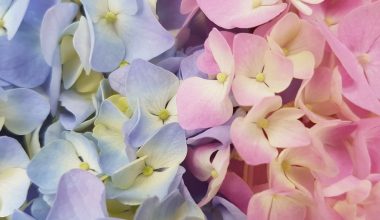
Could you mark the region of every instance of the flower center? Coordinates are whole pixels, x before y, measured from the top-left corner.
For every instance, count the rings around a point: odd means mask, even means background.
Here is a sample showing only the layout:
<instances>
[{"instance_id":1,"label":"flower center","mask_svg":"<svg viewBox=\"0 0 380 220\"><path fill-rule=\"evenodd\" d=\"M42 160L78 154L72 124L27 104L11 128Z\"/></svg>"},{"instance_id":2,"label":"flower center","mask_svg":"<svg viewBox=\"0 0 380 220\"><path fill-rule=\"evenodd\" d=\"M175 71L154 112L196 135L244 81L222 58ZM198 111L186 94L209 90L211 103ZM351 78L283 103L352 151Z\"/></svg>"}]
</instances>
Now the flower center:
<instances>
[{"instance_id":1,"label":"flower center","mask_svg":"<svg viewBox=\"0 0 380 220\"><path fill-rule=\"evenodd\" d=\"M119 65L119 67L124 67L130 65L128 64L130 63L125 60L121 61L121 63Z\"/></svg>"},{"instance_id":2,"label":"flower center","mask_svg":"<svg viewBox=\"0 0 380 220\"><path fill-rule=\"evenodd\" d=\"M3 28L4 26L4 22L1 18L0 20L0 28Z\"/></svg>"},{"instance_id":3,"label":"flower center","mask_svg":"<svg viewBox=\"0 0 380 220\"><path fill-rule=\"evenodd\" d=\"M86 170L86 171L90 169L90 165L86 162L81 162L79 166L80 169L85 170Z\"/></svg>"},{"instance_id":4,"label":"flower center","mask_svg":"<svg viewBox=\"0 0 380 220\"><path fill-rule=\"evenodd\" d=\"M223 84L227 79L228 77L228 75L224 73L218 73L216 77L216 78L218 82Z\"/></svg>"},{"instance_id":5,"label":"flower center","mask_svg":"<svg viewBox=\"0 0 380 220\"><path fill-rule=\"evenodd\" d=\"M260 119L257 121L257 126L263 129L267 128L269 124L268 120L264 118Z\"/></svg>"},{"instance_id":6,"label":"flower center","mask_svg":"<svg viewBox=\"0 0 380 220\"><path fill-rule=\"evenodd\" d=\"M331 17L327 16L325 19L325 23L329 26L331 26L337 24L337 22Z\"/></svg>"},{"instance_id":7,"label":"flower center","mask_svg":"<svg viewBox=\"0 0 380 220\"><path fill-rule=\"evenodd\" d=\"M102 175L98 178L103 182L104 182L110 177L107 175Z\"/></svg>"},{"instance_id":8,"label":"flower center","mask_svg":"<svg viewBox=\"0 0 380 220\"><path fill-rule=\"evenodd\" d=\"M211 177L215 179L216 178L217 178L219 174L218 173L215 169L212 169L211 173Z\"/></svg>"},{"instance_id":9,"label":"flower center","mask_svg":"<svg viewBox=\"0 0 380 220\"><path fill-rule=\"evenodd\" d=\"M114 23L117 19L117 14L113 13L115 12L109 11L108 11L104 17L108 23Z\"/></svg>"},{"instance_id":10,"label":"flower center","mask_svg":"<svg viewBox=\"0 0 380 220\"><path fill-rule=\"evenodd\" d=\"M170 114L168 110L164 109L163 109L158 113L158 117L163 121L166 121L170 116Z\"/></svg>"},{"instance_id":11,"label":"flower center","mask_svg":"<svg viewBox=\"0 0 380 220\"><path fill-rule=\"evenodd\" d=\"M143 168L143 172L142 172L144 176L151 176L152 175L154 171L153 167L146 165L148 166L146 166Z\"/></svg>"},{"instance_id":12,"label":"flower center","mask_svg":"<svg viewBox=\"0 0 380 220\"><path fill-rule=\"evenodd\" d=\"M262 73L258 73L256 76L256 81L259 82L264 82L265 80L265 75Z\"/></svg>"},{"instance_id":13,"label":"flower center","mask_svg":"<svg viewBox=\"0 0 380 220\"><path fill-rule=\"evenodd\" d=\"M287 48L282 48L282 50L285 56L289 55L289 49Z\"/></svg>"},{"instance_id":14,"label":"flower center","mask_svg":"<svg viewBox=\"0 0 380 220\"><path fill-rule=\"evenodd\" d=\"M357 58L358 62L362 65L364 65L368 64L371 60L371 58L369 54L368 53L364 53L357 56Z\"/></svg>"},{"instance_id":15,"label":"flower center","mask_svg":"<svg viewBox=\"0 0 380 220\"><path fill-rule=\"evenodd\" d=\"M253 6L253 10L254 9L260 6L261 6L261 0L253 0L252 4L253 2L252 8Z\"/></svg>"}]
</instances>

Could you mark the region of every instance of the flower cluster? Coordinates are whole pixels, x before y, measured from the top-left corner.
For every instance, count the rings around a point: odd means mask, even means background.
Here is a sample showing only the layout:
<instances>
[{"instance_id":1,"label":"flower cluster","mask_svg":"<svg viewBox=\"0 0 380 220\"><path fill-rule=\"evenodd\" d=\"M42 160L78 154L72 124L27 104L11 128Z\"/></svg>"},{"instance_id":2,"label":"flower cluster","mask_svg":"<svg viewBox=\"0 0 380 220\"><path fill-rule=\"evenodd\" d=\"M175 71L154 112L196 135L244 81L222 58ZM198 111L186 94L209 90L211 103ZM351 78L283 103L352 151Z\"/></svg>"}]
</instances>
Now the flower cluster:
<instances>
[{"instance_id":1,"label":"flower cluster","mask_svg":"<svg viewBox=\"0 0 380 220\"><path fill-rule=\"evenodd\" d=\"M27 220L114 220L118 219L153 220L275 220L279 219L312 220L377 220L380 213L380 2L374 0L0 0L0 219Z\"/></svg>"}]
</instances>

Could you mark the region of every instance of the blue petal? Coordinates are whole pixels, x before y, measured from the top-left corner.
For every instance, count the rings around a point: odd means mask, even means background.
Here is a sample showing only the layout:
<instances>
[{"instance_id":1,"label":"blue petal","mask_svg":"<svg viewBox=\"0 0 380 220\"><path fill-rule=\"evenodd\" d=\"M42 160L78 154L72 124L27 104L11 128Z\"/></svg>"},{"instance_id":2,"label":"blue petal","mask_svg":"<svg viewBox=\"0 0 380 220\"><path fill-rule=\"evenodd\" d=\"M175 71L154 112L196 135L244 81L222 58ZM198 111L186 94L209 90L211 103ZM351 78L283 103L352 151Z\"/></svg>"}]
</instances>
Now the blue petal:
<instances>
[{"instance_id":1,"label":"blue petal","mask_svg":"<svg viewBox=\"0 0 380 220\"><path fill-rule=\"evenodd\" d=\"M73 19L77 13L78 9L78 5L74 3L66 2L68 3L60 3L47 10L42 21L40 35L41 44L42 52L46 61L50 65L54 64L53 63L55 53L58 48L62 33L65 28L70 24L71 24Z\"/></svg>"},{"instance_id":2,"label":"blue petal","mask_svg":"<svg viewBox=\"0 0 380 220\"><path fill-rule=\"evenodd\" d=\"M7 98L7 102L0 102L0 104L2 107L0 111L5 117L5 125L8 129L14 133L21 135L29 133L42 124L49 112L49 106L46 98L41 95L33 90L25 89L13 89L5 91Z\"/></svg>"},{"instance_id":3,"label":"blue petal","mask_svg":"<svg viewBox=\"0 0 380 220\"><path fill-rule=\"evenodd\" d=\"M47 193L55 193L58 186L59 180L63 174L72 169L79 167L80 161L73 146L70 142L62 140L56 140L43 147L39 153L34 157L27 168L27 172L29 177L33 183L40 187L40 191Z\"/></svg>"},{"instance_id":4,"label":"blue petal","mask_svg":"<svg viewBox=\"0 0 380 220\"><path fill-rule=\"evenodd\" d=\"M126 54L125 59L128 61L132 61L139 58L146 60L149 60L163 53L171 48L174 44L174 38L169 32L165 30L157 20L150 7L147 1L138 1L139 5L139 9L138 13L132 16L125 14L118 16L119 22L120 25L115 26L120 34L120 36L123 40L126 50Z\"/></svg>"},{"instance_id":5,"label":"blue petal","mask_svg":"<svg viewBox=\"0 0 380 220\"><path fill-rule=\"evenodd\" d=\"M65 109L60 112L60 120L63 126L67 130L72 130L74 129L86 120L89 116L95 112L95 108L91 98L87 96L79 94L69 90L70 91L65 91L61 94L60 98L61 106Z\"/></svg>"},{"instance_id":6,"label":"blue petal","mask_svg":"<svg viewBox=\"0 0 380 220\"><path fill-rule=\"evenodd\" d=\"M162 121L157 120L157 116L150 114L146 109L142 107L138 104L138 105L131 119L125 123L123 130L125 134L125 140L128 145L134 148L137 148L145 144L163 125Z\"/></svg>"},{"instance_id":7,"label":"blue petal","mask_svg":"<svg viewBox=\"0 0 380 220\"><path fill-rule=\"evenodd\" d=\"M15 35L23 19L29 4L29 0L16 0L18 1L13 1L11 6L8 10L5 16L3 17L4 25L7 31L7 34L8 40L11 40Z\"/></svg>"},{"instance_id":8,"label":"blue petal","mask_svg":"<svg viewBox=\"0 0 380 220\"><path fill-rule=\"evenodd\" d=\"M31 209L32 216L39 220L46 219L47 216L50 210L50 207L42 197L40 197L35 199L34 199L32 204Z\"/></svg>"},{"instance_id":9,"label":"blue petal","mask_svg":"<svg viewBox=\"0 0 380 220\"><path fill-rule=\"evenodd\" d=\"M13 167L26 168L29 162L29 158L26 153L23 149L21 145L14 139L6 136L1 136L0 139L0 167L3 169L9 168Z\"/></svg>"},{"instance_id":10,"label":"blue petal","mask_svg":"<svg viewBox=\"0 0 380 220\"><path fill-rule=\"evenodd\" d=\"M127 75L126 90L126 96L135 103L139 99L141 105L151 112L158 113L157 111L164 109L171 98L175 95L177 90L179 86L179 81L177 77L172 73L162 68L143 60L139 59L132 62L131 67Z\"/></svg>"},{"instance_id":11,"label":"blue petal","mask_svg":"<svg viewBox=\"0 0 380 220\"><path fill-rule=\"evenodd\" d=\"M0 51L7 56L0 56L0 79L20 87L33 88L38 86L45 82L47 77L50 72L50 68L45 61L41 53L39 37L39 27L44 13L56 0L32 0L30 3L24 19L17 33L11 41L9 41L5 38L0 38Z\"/></svg>"},{"instance_id":12,"label":"blue petal","mask_svg":"<svg viewBox=\"0 0 380 220\"><path fill-rule=\"evenodd\" d=\"M14 220L36 220L36 219L23 212L19 210L15 210L15 211L12 215L11 219Z\"/></svg>"},{"instance_id":13,"label":"blue petal","mask_svg":"<svg viewBox=\"0 0 380 220\"><path fill-rule=\"evenodd\" d=\"M163 126L144 146L143 146L138 150L137 155L138 157L147 156L146 163L155 168L155 169L180 166L178 165L185 159L187 151L187 147L185 133L179 125L174 123ZM170 157L167 156L170 155Z\"/></svg>"},{"instance_id":14,"label":"blue petal","mask_svg":"<svg viewBox=\"0 0 380 220\"><path fill-rule=\"evenodd\" d=\"M59 183L56 199L46 220L69 220L67 219L85 220L102 218L107 216L105 197L105 188L102 182L95 176L85 171L75 169L63 175Z\"/></svg>"}]
</instances>

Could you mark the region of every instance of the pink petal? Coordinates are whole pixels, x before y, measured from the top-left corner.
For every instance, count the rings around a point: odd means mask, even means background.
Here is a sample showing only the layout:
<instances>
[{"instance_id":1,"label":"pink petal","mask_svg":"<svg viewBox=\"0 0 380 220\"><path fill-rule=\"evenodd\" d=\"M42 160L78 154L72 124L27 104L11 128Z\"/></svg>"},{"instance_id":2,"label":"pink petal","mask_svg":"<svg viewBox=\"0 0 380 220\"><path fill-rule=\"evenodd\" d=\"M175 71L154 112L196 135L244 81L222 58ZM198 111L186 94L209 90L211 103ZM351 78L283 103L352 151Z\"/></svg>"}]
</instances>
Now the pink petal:
<instances>
[{"instance_id":1,"label":"pink petal","mask_svg":"<svg viewBox=\"0 0 380 220\"><path fill-rule=\"evenodd\" d=\"M248 211L248 220L271 220L294 219L305 219L306 215L306 209L305 205L302 201L298 201L290 196L275 193L271 190L266 190L253 196L250 201Z\"/></svg>"},{"instance_id":2,"label":"pink petal","mask_svg":"<svg viewBox=\"0 0 380 220\"><path fill-rule=\"evenodd\" d=\"M210 145L206 145L193 148L189 148L186 160L186 163L188 168L195 177L202 181L206 181L210 178L213 167L210 160L213 153L218 150L217 146L214 144L208 144Z\"/></svg>"},{"instance_id":3,"label":"pink petal","mask_svg":"<svg viewBox=\"0 0 380 220\"><path fill-rule=\"evenodd\" d=\"M231 127L231 139L233 143L241 158L247 163L251 165L256 165L266 163L268 163L277 156L278 153L276 149L270 146L262 130L255 124L251 123L247 121L242 118L236 118Z\"/></svg>"},{"instance_id":4,"label":"pink petal","mask_svg":"<svg viewBox=\"0 0 380 220\"><path fill-rule=\"evenodd\" d=\"M218 193L219 189L221 186L225 177L229 163L230 157L230 147L228 147L230 146L224 147L218 151L213 160L212 164L217 173L217 177L212 178L209 184L208 189L206 194L198 204L201 207L205 205Z\"/></svg>"},{"instance_id":5,"label":"pink petal","mask_svg":"<svg viewBox=\"0 0 380 220\"><path fill-rule=\"evenodd\" d=\"M307 79L311 78L314 71L315 62L314 57L312 53L308 51L303 51L298 53L287 56L288 59L292 61L293 65L294 73L294 77L300 79Z\"/></svg>"},{"instance_id":6,"label":"pink petal","mask_svg":"<svg viewBox=\"0 0 380 220\"><path fill-rule=\"evenodd\" d=\"M307 130L301 122L293 118L300 116L300 112L290 108L288 109L282 109L274 113L268 118L269 124L268 128L264 129L268 136L269 143L275 147L300 147L309 145L311 142L310 136Z\"/></svg>"},{"instance_id":7,"label":"pink petal","mask_svg":"<svg viewBox=\"0 0 380 220\"><path fill-rule=\"evenodd\" d=\"M231 74L234 68L232 52L230 47L228 43L222 34L215 28L210 32L209 37L209 46L215 60L219 67L221 71L222 72L226 74Z\"/></svg>"},{"instance_id":8,"label":"pink petal","mask_svg":"<svg viewBox=\"0 0 380 220\"><path fill-rule=\"evenodd\" d=\"M227 172L226 176L220 189L220 191L223 195L225 197L231 202L236 205L239 209L245 213L247 212L248 204L250 199L253 194L252 190L250 188L244 180L235 173L231 172Z\"/></svg>"},{"instance_id":9,"label":"pink petal","mask_svg":"<svg viewBox=\"0 0 380 220\"><path fill-rule=\"evenodd\" d=\"M273 5L261 6L254 9L251 1L241 0L234 1L232 0L224 1L226 0L197 0L198 4L201 9L209 19L219 26L229 29L236 27L243 28L249 28L257 26L266 22L272 19L281 13L286 8L286 4L282 3L276 4L278 2L272 2Z\"/></svg>"},{"instance_id":10,"label":"pink petal","mask_svg":"<svg viewBox=\"0 0 380 220\"><path fill-rule=\"evenodd\" d=\"M351 51L363 53L369 51L373 43L379 38L380 34L380 2L375 2L371 4L366 4L362 6L355 9L348 14L343 18L339 24L338 31L338 37L340 41L348 47Z\"/></svg>"},{"instance_id":11,"label":"pink petal","mask_svg":"<svg viewBox=\"0 0 380 220\"><path fill-rule=\"evenodd\" d=\"M337 39L329 29L320 21L314 21L315 26L316 25L323 35L333 51L338 58L345 70L344 71L341 67L340 71L342 75L343 81L343 95L352 102L360 107L380 115L380 104L376 97L376 96L370 88L360 67L355 57L349 49Z\"/></svg>"},{"instance_id":12,"label":"pink petal","mask_svg":"<svg viewBox=\"0 0 380 220\"><path fill-rule=\"evenodd\" d=\"M263 98L267 97L274 96L274 94L268 86L263 83L255 81L257 80L255 79L246 77L246 76L241 75L237 75L233 81L232 86L232 90L237 103L243 106L253 106L258 104Z\"/></svg>"},{"instance_id":13,"label":"pink petal","mask_svg":"<svg viewBox=\"0 0 380 220\"><path fill-rule=\"evenodd\" d=\"M265 39L259 36L251 34L244 33L240 33L235 36L233 43L233 52L235 60L235 75L243 75L253 77L262 71L264 64L264 60L266 52L269 48L267 43Z\"/></svg>"},{"instance_id":14,"label":"pink petal","mask_svg":"<svg viewBox=\"0 0 380 220\"><path fill-rule=\"evenodd\" d=\"M222 124L228 120L232 116L233 108L231 101L227 95L227 91L226 85L224 85L215 80L207 80L195 77L192 77L185 80L181 83L177 93L177 99L176 99L178 111L178 119L180 124L183 128L188 130L200 128L206 128Z\"/></svg>"},{"instance_id":15,"label":"pink petal","mask_svg":"<svg viewBox=\"0 0 380 220\"><path fill-rule=\"evenodd\" d=\"M260 119L265 118L269 113L273 112L278 109L281 108L282 104L282 100L280 96L273 96L271 97L267 97L261 100L257 105L253 106L249 112L247 114L246 119L251 122L255 122Z\"/></svg>"},{"instance_id":16,"label":"pink petal","mask_svg":"<svg viewBox=\"0 0 380 220\"><path fill-rule=\"evenodd\" d=\"M284 91L290 84L293 77L293 67L292 63L283 56L279 54L275 54L274 52L269 52L266 54L265 61L265 67L264 72L265 78L265 82L273 92L278 93Z\"/></svg>"},{"instance_id":17,"label":"pink petal","mask_svg":"<svg viewBox=\"0 0 380 220\"><path fill-rule=\"evenodd\" d=\"M220 46L220 50L228 56L230 56L227 54L231 54L231 50L233 42L233 37L234 39L235 34L226 31L218 32L215 28L212 30L218 34L213 34L213 35L210 33L204 44L204 49L203 54L202 52L197 60L197 66L201 71L210 75L215 75L221 72L223 72L217 62L215 56L214 52L211 49L211 43L209 42L215 41L219 41ZM221 39L219 35L222 35L224 39L225 40ZM228 50L225 44L227 42L228 46ZM230 72L226 72L227 74ZM217 37L214 36L216 35Z\"/></svg>"},{"instance_id":18,"label":"pink petal","mask_svg":"<svg viewBox=\"0 0 380 220\"><path fill-rule=\"evenodd\" d=\"M301 28L301 22L298 16L294 13L290 12L280 19L274 26L270 34L270 38L275 42L281 47L285 47L287 43L289 43L299 32Z\"/></svg>"}]
</instances>

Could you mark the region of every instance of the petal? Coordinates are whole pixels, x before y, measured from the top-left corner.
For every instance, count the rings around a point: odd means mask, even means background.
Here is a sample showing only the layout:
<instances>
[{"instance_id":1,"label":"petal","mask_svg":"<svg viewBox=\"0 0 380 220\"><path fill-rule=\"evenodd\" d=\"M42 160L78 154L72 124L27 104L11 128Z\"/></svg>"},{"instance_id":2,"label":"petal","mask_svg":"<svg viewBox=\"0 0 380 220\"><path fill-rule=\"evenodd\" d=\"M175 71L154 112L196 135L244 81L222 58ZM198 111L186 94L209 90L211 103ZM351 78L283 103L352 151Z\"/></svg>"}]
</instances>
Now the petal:
<instances>
[{"instance_id":1,"label":"petal","mask_svg":"<svg viewBox=\"0 0 380 220\"><path fill-rule=\"evenodd\" d=\"M93 68L97 71L102 72L110 72L116 69L124 58L125 56L125 46L123 42L119 37L115 31L113 25L108 24L105 19L101 19L98 23L94 24L89 21L90 32L91 36L91 50L90 63ZM82 3L85 5L85 2Z\"/></svg>"},{"instance_id":2,"label":"petal","mask_svg":"<svg viewBox=\"0 0 380 220\"><path fill-rule=\"evenodd\" d=\"M89 73L91 69L90 62L90 54L91 44L90 31L88 26L88 22L84 16L82 16L79 22L78 27L73 36L73 45L80 59L82 65L87 73Z\"/></svg>"},{"instance_id":3,"label":"petal","mask_svg":"<svg viewBox=\"0 0 380 220\"><path fill-rule=\"evenodd\" d=\"M314 71L315 61L314 57L312 53L308 51L303 51L298 53L287 56L287 57L293 64L294 73L294 77L300 79L307 79L311 78Z\"/></svg>"},{"instance_id":4,"label":"petal","mask_svg":"<svg viewBox=\"0 0 380 220\"><path fill-rule=\"evenodd\" d=\"M137 148L145 144L164 124L162 120L157 117L158 116L153 114L149 112L138 103L138 105L130 120L126 122L123 128L123 131L125 135L125 140L129 146L134 147L132 148Z\"/></svg>"},{"instance_id":5,"label":"petal","mask_svg":"<svg viewBox=\"0 0 380 220\"><path fill-rule=\"evenodd\" d=\"M99 166L99 160L98 151L97 147L94 142L86 137L82 134L71 131L72 132L65 132L64 135L65 139L72 143L75 149L78 156L79 157L81 157L83 161L88 163L90 167L90 169L98 173L99 173L103 172Z\"/></svg>"},{"instance_id":6,"label":"petal","mask_svg":"<svg viewBox=\"0 0 380 220\"><path fill-rule=\"evenodd\" d=\"M267 190L254 195L251 199L249 204L248 213L248 220L262 219L275 220L279 220L284 218L289 219L305 219L306 215L306 209L305 204L301 201L297 201L296 199L286 195L276 194L269 190Z\"/></svg>"},{"instance_id":7,"label":"petal","mask_svg":"<svg viewBox=\"0 0 380 220\"><path fill-rule=\"evenodd\" d=\"M15 167L22 168L26 168L29 162L29 158L25 151L23 149L21 145L14 139L7 136L1 136L0 139L0 172L4 169Z\"/></svg>"},{"instance_id":8,"label":"petal","mask_svg":"<svg viewBox=\"0 0 380 220\"><path fill-rule=\"evenodd\" d=\"M65 90L61 95L59 100L63 108L60 113L60 121L63 127L68 130L72 130L78 127L82 123L91 115L95 112L95 109L92 100L88 97L77 93L71 90Z\"/></svg>"},{"instance_id":9,"label":"petal","mask_svg":"<svg viewBox=\"0 0 380 220\"><path fill-rule=\"evenodd\" d=\"M252 77L255 76L262 71L264 64L264 58L266 53L269 48L267 43L265 39L259 36L251 34L244 33L240 33L235 36L233 43L233 52L235 60L235 75L243 75Z\"/></svg>"},{"instance_id":10,"label":"petal","mask_svg":"<svg viewBox=\"0 0 380 220\"><path fill-rule=\"evenodd\" d=\"M285 117L293 117L291 116L287 116L283 117L279 116L276 116L276 112L268 118L268 122L269 126L264 129L268 136L269 143L275 147L297 147L308 146L311 142L310 136L307 130L302 123L296 119L288 119ZM283 114L284 112L280 113Z\"/></svg>"},{"instance_id":11,"label":"petal","mask_svg":"<svg viewBox=\"0 0 380 220\"><path fill-rule=\"evenodd\" d=\"M278 93L283 91L287 88L288 88L292 80L293 76L293 70L292 63L284 57L282 55L274 53L275 52L269 52L266 54L265 61L264 73L265 77L265 82L273 92Z\"/></svg>"},{"instance_id":12,"label":"petal","mask_svg":"<svg viewBox=\"0 0 380 220\"><path fill-rule=\"evenodd\" d=\"M224 125L222 126L214 127L207 130L195 136L191 137L187 139L187 143L191 145L199 145L209 143L214 141L218 141L224 146L230 145L231 141L229 135L230 126L228 125Z\"/></svg>"},{"instance_id":13,"label":"petal","mask_svg":"<svg viewBox=\"0 0 380 220\"><path fill-rule=\"evenodd\" d=\"M242 159L247 163L251 165L256 165L266 163L268 163L277 156L278 153L276 149L270 146L268 141L264 135L263 131L255 124L248 122L242 118L238 118L231 124L231 140L239 154Z\"/></svg>"},{"instance_id":14,"label":"petal","mask_svg":"<svg viewBox=\"0 0 380 220\"><path fill-rule=\"evenodd\" d=\"M138 4L136 0L122 0L124 1L118 0L108 0L109 10L114 12L117 13L126 13L130 15L131 15L135 14L138 10Z\"/></svg>"},{"instance_id":15,"label":"petal","mask_svg":"<svg viewBox=\"0 0 380 220\"><path fill-rule=\"evenodd\" d=\"M284 107L273 113L268 119L273 120L296 120L304 116L304 114L303 110L297 108L285 107Z\"/></svg>"},{"instance_id":16,"label":"petal","mask_svg":"<svg viewBox=\"0 0 380 220\"><path fill-rule=\"evenodd\" d=\"M46 98L33 90L25 89L14 89L8 90L4 93L7 95L8 100L5 105L1 111L5 118L5 126L12 132L20 135L29 133L36 128L41 125L49 113L49 105Z\"/></svg>"},{"instance_id":17,"label":"petal","mask_svg":"<svg viewBox=\"0 0 380 220\"><path fill-rule=\"evenodd\" d=\"M266 84L261 82L257 82L257 80L253 78L249 78L245 76L239 75L237 75L234 80L232 84L232 90L237 103L243 106L254 106L258 104L258 103L266 97L270 97L275 95L273 91Z\"/></svg>"},{"instance_id":18,"label":"petal","mask_svg":"<svg viewBox=\"0 0 380 220\"><path fill-rule=\"evenodd\" d=\"M74 3L69 2L63 3L58 4L51 8L46 12L42 21L40 34L41 38L40 40L41 44L42 53L46 61L50 65L52 65L54 59L55 53L58 47L61 37L63 30L70 24L77 13L78 9L78 5Z\"/></svg>"},{"instance_id":19,"label":"petal","mask_svg":"<svg viewBox=\"0 0 380 220\"><path fill-rule=\"evenodd\" d=\"M266 97L261 100L257 105L253 106L247 114L245 120L249 121L250 122L256 122L260 119L265 118L270 113L275 111L280 108L281 108L282 104L282 100L280 96L273 96L271 97Z\"/></svg>"},{"instance_id":20,"label":"petal","mask_svg":"<svg viewBox=\"0 0 380 220\"><path fill-rule=\"evenodd\" d=\"M1 2L0 7L0 15L2 18L7 11L11 5L12 1L13 0L5 0Z\"/></svg>"},{"instance_id":21,"label":"petal","mask_svg":"<svg viewBox=\"0 0 380 220\"><path fill-rule=\"evenodd\" d=\"M132 99L135 103L138 98L141 105L146 108L150 112L158 114L159 111L165 108L168 102L175 94L177 90L179 85L179 81L177 77L172 73L162 68L143 60L139 59L132 62L131 66L127 75L126 88L126 95L131 101Z\"/></svg>"},{"instance_id":22,"label":"petal","mask_svg":"<svg viewBox=\"0 0 380 220\"><path fill-rule=\"evenodd\" d=\"M134 184L127 190L120 191L116 196L117 200L118 200L124 204L133 205L141 204L144 200L150 197L156 196L161 200L167 195L169 187L171 183L175 178L177 173L178 167L172 167L160 172L155 172L150 176L147 177L143 175L138 176Z\"/></svg>"},{"instance_id":23,"label":"petal","mask_svg":"<svg viewBox=\"0 0 380 220\"><path fill-rule=\"evenodd\" d=\"M227 172L226 176L220 189L220 192L223 196L225 198L230 202L237 206L239 209L245 213L247 212L248 205L249 201L253 194L252 190L248 184L239 176L234 172Z\"/></svg>"},{"instance_id":24,"label":"petal","mask_svg":"<svg viewBox=\"0 0 380 220\"><path fill-rule=\"evenodd\" d=\"M375 113L379 114L380 110L380 105L374 93L370 88L366 81L365 76L362 72L358 63L355 57L351 51L335 37L331 31L327 27L327 26L320 21L318 21L313 23L320 31L325 38L332 50L338 58L345 70L340 69L342 75L343 81L343 95L349 100L360 107ZM367 97L364 100L363 97Z\"/></svg>"},{"instance_id":25,"label":"petal","mask_svg":"<svg viewBox=\"0 0 380 220\"><path fill-rule=\"evenodd\" d=\"M218 192L223 182L226 175L230 159L230 146L228 146L220 149L216 154L212 162L212 165L217 173L217 176L212 178L210 182L209 183L208 189L206 194L201 200L198 204L199 206L203 206L210 202Z\"/></svg>"},{"instance_id":26,"label":"petal","mask_svg":"<svg viewBox=\"0 0 380 220\"><path fill-rule=\"evenodd\" d=\"M233 204L231 203L227 200L221 197L215 196L212 202L212 203L215 207L216 205L220 211L223 218L224 219L246 219L247 217L246 215Z\"/></svg>"},{"instance_id":27,"label":"petal","mask_svg":"<svg viewBox=\"0 0 380 220\"><path fill-rule=\"evenodd\" d=\"M301 28L301 22L298 16L294 13L290 12L291 13L288 13L284 16L276 23L271 31L270 36L271 39L275 42L281 47L286 47L286 44L294 38L299 32Z\"/></svg>"},{"instance_id":28,"label":"petal","mask_svg":"<svg viewBox=\"0 0 380 220\"><path fill-rule=\"evenodd\" d=\"M214 145L216 144L209 144L207 145L195 147L195 149L189 147L188 154L186 159L186 163L188 168L195 177L201 181L206 181L210 178L213 167L211 163L211 155L219 149Z\"/></svg>"},{"instance_id":29,"label":"petal","mask_svg":"<svg viewBox=\"0 0 380 220\"><path fill-rule=\"evenodd\" d=\"M187 149L185 133L177 123L172 123L162 127L148 142L137 151L137 156L139 157L147 155L146 164L151 166L155 169L177 166L184 160L186 155ZM170 157L167 156L170 155Z\"/></svg>"},{"instance_id":30,"label":"petal","mask_svg":"<svg viewBox=\"0 0 380 220\"><path fill-rule=\"evenodd\" d=\"M128 73L130 70L131 65L127 65L117 69L110 74L108 78L112 89L120 94L124 96L126 96L126 92L127 86L126 88L127 81L127 77Z\"/></svg>"},{"instance_id":31,"label":"petal","mask_svg":"<svg viewBox=\"0 0 380 220\"><path fill-rule=\"evenodd\" d=\"M28 167L27 170L28 175L32 182L39 186L41 190L47 192L54 193L58 186L59 181L62 175L68 171L75 168L79 168L80 162L75 150L71 143L67 141L61 140L56 140L44 146L38 154L33 158Z\"/></svg>"},{"instance_id":32,"label":"petal","mask_svg":"<svg viewBox=\"0 0 380 220\"><path fill-rule=\"evenodd\" d=\"M215 27L210 33L208 39L210 50L213 55L214 58L219 67L220 71L224 73L229 75L232 74L233 68L233 58L231 49L225 38L223 36Z\"/></svg>"},{"instance_id":33,"label":"petal","mask_svg":"<svg viewBox=\"0 0 380 220\"><path fill-rule=\"evenodd\" d=\"M12 40L12 39L15 35L22 21L27 10L29 4L29 0L20 0L18 1L13 1L11 6L8 10L4 17L3 16L4 26L7 31L7 36L8 40ZM1 11L0 15L2 15Z\"/></svg>"},{"instance_id":34,"label":"petal","mask_svg":"<svg viewBox=\"0 0 380 220\"><path fill-rule=\"evenodd\" d=\"M120 14L115 24L119 34L123 41L126 49L126 54L124 58L128 61L132 61L136 59L140 59L149 60L161 54L171 48L174 44L174 39L172 35L162 27L153 14L151 9L147 1L140 2L139 12L132 16L125 14Z\"/></svg>"},{"instance_id":35,"label":"petal","mask_svg":"<svg viewBox=\"0 0 380 220\"><path fill-rule=\"evenodd\" d=\"M226 85L221 84L215 80L207 80L195 77L191 77L183 81L178 90L177 97L178 119L181 126L186 129L205 128L222 124L228 120L232 115L233 106L229 98L226 94Z\"/></svg>"},{"instance_id":36,"label":"petal","mask_svg":"<svg viewBox=\"0 0 380 220\"><path fill-rule=\"evenodd\" d=\"M0 199L1 203L0 212L0 217L4 217L10 215L17 209L25 202L29 187L30 183L29 179L24 169L18 168L8 168L0 171Z\"/></svg>"},{"instance_id":37,"label":"petal","mask_svg":"<svg viewBox=\"0 0 380 220\"><path fill-rule=\"evenodd\" d=\"M66 173L68 174L63 175L59 183L58 191L53 205L47 218L47 220L56 220L77 219L79 220L96 219L107 216L105 197L105 188L102 182L95 176L85 171L77 169Z\"/></svg>"},{"instance_id":38,"label":"petal","mask_svg":"<svg viewBox=\"0 0 380 220\"><path fill-rule=\"evenodd\" d=\"M365 4L353 10L349 13L340 21L338 29L338 39L349 48L352 52L359 53L364 53L369 51L373 44L378 38L380 34L380 16L378 12L380 9L380 2L374 2L369 4Z\"/></svg>"},{"instance_id":39,"label":"petal","mask_svg":"<svg viewBox=\"0 0 380 220\"><path fill-rule=\"evenodd\" d=\"M20 87L33 88L38 86L45 82L51 70L44 59L41 52L39 34L39 29L29 25L23 22L14 38L10 41L3 37L0 41L0 50L8 56L0 56L0 79ZM34 15L34 21L39 14L30 9L26 14L30 13ZM40 74L36 74L37 71Z\"/></svg>"},{"instance_id":40,"label":"petal","mask_svg":"<svg viewBox=\"0 0 380 220\"><path fill-rule=\"evenodd\" d=\"M130 163L116 171L111 175L111 179L112 185L121 189L127 189L133 185L137 177L142 174L144 167L146 166L145 163L147 156L143 156L139 158Z\"/></svg>"},{"instance_id":41,"label":"petal","mask_svg":"<svg viewBox=\"0 0 380 220\"><path fill-rule=\"evenodd\" d=\"M272 19L282 12L286 8L286 4L279 4L263 5L253 9L251 1L241 1L205 0L197 0L198 4L201 9L211 21L224 28L230 29L235 27L244 28L249 28L257 26L266 22Z\"/></svg>"}]
</instances>

